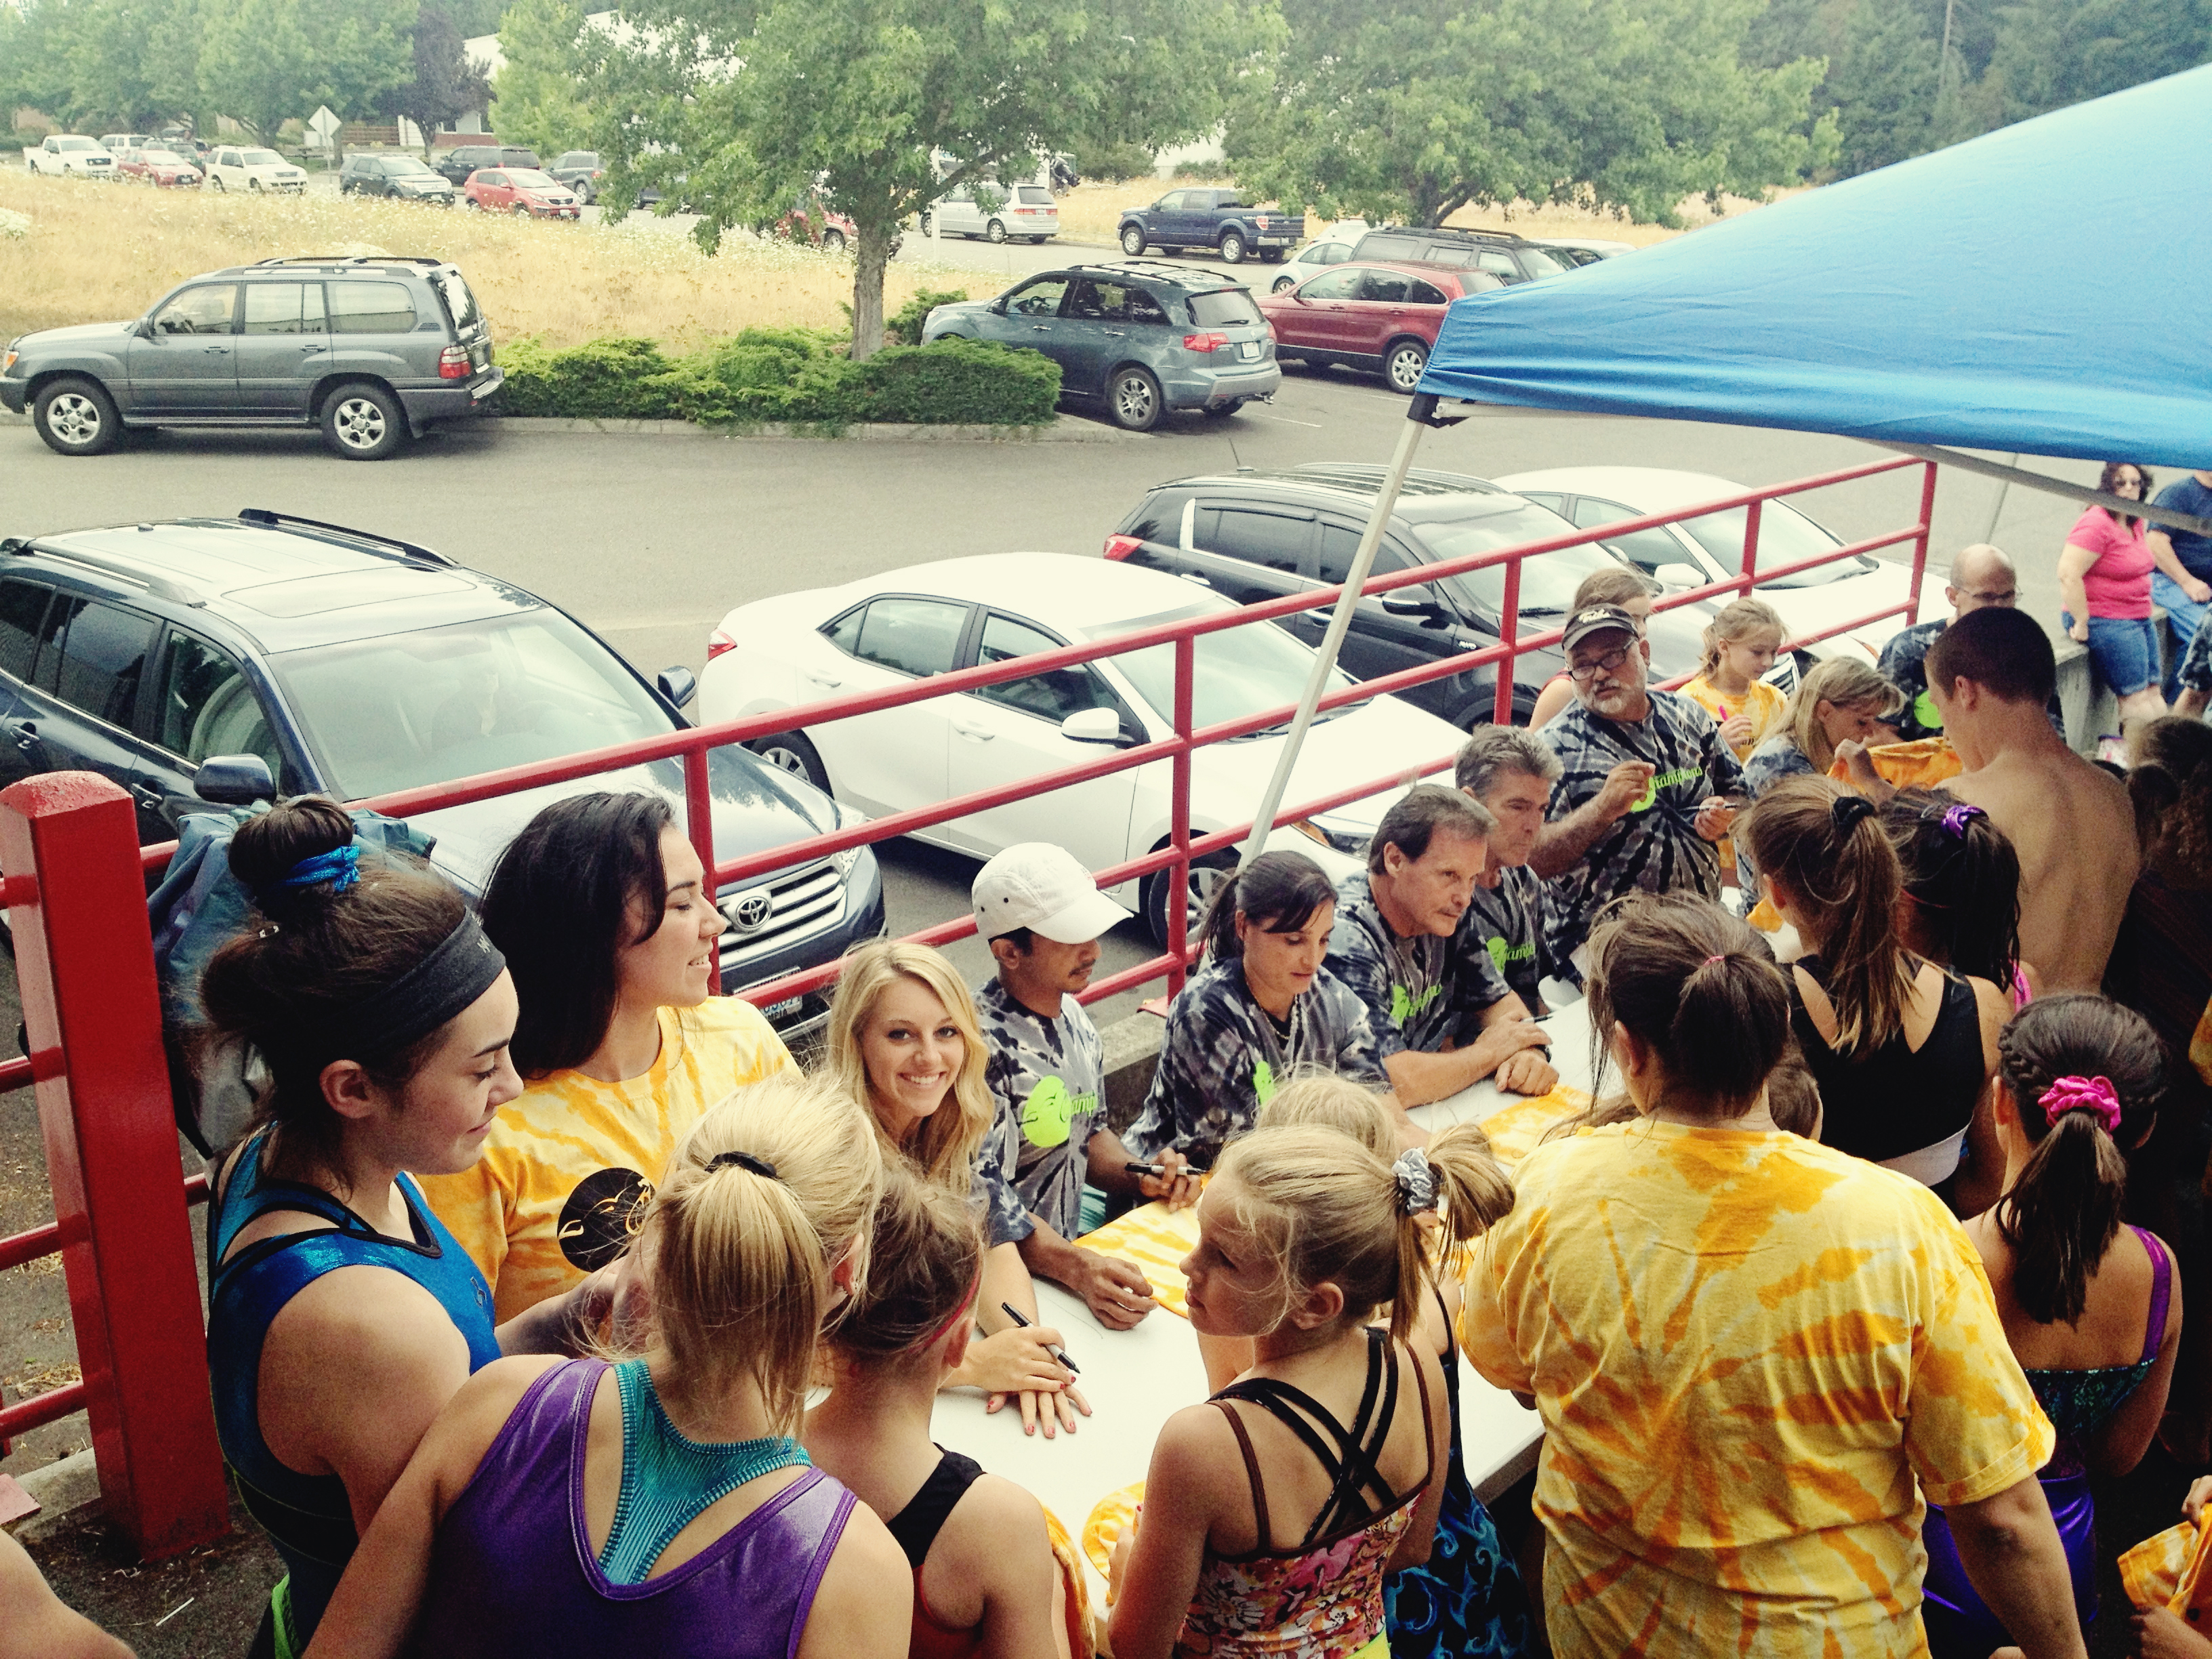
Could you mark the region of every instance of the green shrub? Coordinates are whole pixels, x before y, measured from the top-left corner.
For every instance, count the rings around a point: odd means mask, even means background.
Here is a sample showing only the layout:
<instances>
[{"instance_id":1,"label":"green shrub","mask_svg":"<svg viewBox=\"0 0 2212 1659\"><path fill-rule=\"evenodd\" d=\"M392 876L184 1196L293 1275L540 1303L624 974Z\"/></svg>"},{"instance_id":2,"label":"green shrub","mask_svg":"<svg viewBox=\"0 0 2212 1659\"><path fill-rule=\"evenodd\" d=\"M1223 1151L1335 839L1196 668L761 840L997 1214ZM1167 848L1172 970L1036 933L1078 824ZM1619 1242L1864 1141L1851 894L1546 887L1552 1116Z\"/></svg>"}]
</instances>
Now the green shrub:
<instances>
[{"instance_id":1,"label":"green shrub","mask_svg":"<svg viewBox=\"0 0 2212 1659\"><path fill-rule=\"evenodd\" d=\"M888 347L859 365L849 365L846 380L855 407L848 419L891 422L1024 424L1053 420L1060 386L1060 367L1037 353L985 342L949 339L925 347Z\"/></svg>"},{"instance_id":2,"label":"green shrub","mask_svg":"<svg viewBox=\"0 0 2212 1659\"><path fill-rule=\"evenodd\" d=\"M1077 172L1085 181L1118 182L1150 174L1155 169L1152 152L1139 144L1126 143L1078 150L1073 157Z\"/></svg>"},{"instance_id":3,"label":"green shrub","mask_svg":"<svg viewBox=\"0 0 2212 1659\"><path fill-rule=\"evenodd\" d=\"M918 292L884 323L887 343L910 345L921 345L922 331L929 312L937 306L966 301L971 297L966 289L939 291L924 289Z\"/></svg>"}]
</instances>

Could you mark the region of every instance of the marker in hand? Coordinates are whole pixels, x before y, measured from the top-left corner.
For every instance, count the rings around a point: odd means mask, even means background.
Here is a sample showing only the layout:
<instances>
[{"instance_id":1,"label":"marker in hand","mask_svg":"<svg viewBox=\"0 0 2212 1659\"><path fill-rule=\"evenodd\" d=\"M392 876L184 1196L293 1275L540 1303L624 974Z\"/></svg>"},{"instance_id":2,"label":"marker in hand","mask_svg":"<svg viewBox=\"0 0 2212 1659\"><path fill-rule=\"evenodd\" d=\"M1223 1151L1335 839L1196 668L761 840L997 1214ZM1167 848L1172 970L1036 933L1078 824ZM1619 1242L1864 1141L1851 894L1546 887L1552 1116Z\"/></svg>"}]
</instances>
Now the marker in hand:
<instances>
[{"instance_id":1,"label":"marker in hand","mask_svg":"<svg viewBox=\"0 0 2212 1659\"><path fill-rule=\"evenodd\" d=\"M1167 1167L1157 1162L1130 1162L1125 1164L1125 1170L1127 1174L1165 1178L1171 1173ZM1186 1164L1178 1173L1194 1177L1204 1175L1206 1171L1194 1166Z\"/></svg>"},{"instance_id":2,"label":"marker in hand","mask_svg":"<svg viewBox=\"0 0 2212 1659\"><path fill-rule=\"evenodd\" d=\"M1055 1346L1048 1346L1048 1351L1054 1360L1061 1364L1072 1374L1079 1375L1079 1369L1063 1349ZM1002 1301L1001 1308L1013 1321L1018 1327L1027 1328L1033 1322L1010 1304Z\"/></svg>"}]
</instances>

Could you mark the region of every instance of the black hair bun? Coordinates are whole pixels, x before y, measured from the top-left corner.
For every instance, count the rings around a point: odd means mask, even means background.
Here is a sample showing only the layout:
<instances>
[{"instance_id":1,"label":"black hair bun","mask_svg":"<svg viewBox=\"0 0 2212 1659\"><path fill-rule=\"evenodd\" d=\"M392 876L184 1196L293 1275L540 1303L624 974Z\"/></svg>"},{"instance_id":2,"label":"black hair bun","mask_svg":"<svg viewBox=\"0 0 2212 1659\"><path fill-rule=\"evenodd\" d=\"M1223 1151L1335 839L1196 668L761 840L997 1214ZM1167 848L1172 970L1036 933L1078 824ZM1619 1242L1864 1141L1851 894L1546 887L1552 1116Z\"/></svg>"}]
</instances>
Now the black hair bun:
<instances>
[{"instance_id":1,"label":"black hair bun","mask_svg":"<svg viewBox=\"0 0 2212 1659\"><path fill-rule=\"evenodd\" d=\"M324 796L302 796L283 801L239 826L229 844L228 859L232 873L252 891L259 908L281 922L283 912L301 898L327 896L326 885L285 889L278 885L299 863L350 844L356 830L345 809Z\"/></svg>"}]
</instances>

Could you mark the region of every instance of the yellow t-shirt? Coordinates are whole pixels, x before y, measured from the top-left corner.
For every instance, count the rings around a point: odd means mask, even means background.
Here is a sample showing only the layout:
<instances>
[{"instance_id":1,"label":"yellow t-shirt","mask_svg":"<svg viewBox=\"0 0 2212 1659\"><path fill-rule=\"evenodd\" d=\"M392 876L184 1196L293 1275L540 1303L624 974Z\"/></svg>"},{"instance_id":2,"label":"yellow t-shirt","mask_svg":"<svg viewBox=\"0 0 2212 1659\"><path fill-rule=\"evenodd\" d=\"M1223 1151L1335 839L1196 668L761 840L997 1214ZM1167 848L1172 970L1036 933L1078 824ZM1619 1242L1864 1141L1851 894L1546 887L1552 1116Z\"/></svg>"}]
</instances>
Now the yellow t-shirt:
<instances>
[{"instance_id":1,"label":"yellow t-shirt","mask_svg":"<svg viewBox=\"0 0 2212 1659\"><path fill-rule=\"evenodd\" d=\"M571 1070L539 1079L500 1110L477 1164L460 1174L419 1177L427 1200L494 1286L495 1320L504 1322L571 1286L615 1256L679 1142L707 1111L736 1089L796 1066L772 1027L752 1005L735 998L711 998L695 1009L660 1009L661 1052L648 1073L621 1082L603 1082Z\"/></svg>"},{"instance_id":2,"label":"yellow t-shirt","mask_svg":"<svg viewBox=\"0 0 2212 1659\"><path fill-rule=\"evenodd\" d=\"M1926 1655L1919 1613L1923 1504L1975 1503L2030 1477L2051 1456L2055 1437L2008 1345L1978 1255L1938 1198L1910 1179L1792 1135L1643 1121L1599 1127L1534 1148L1515 1169L1516 1206L1489 1234L1469 1267L1461 1334L1470 1362L1496 1385L1534 1394L1546 1429L1534 1502L1548 1534L1544 1590L1551 1640L1559 1656L1754 1652L1765 1657Z\"/></svg>"},{"instance_id":3,"label":"yellow t-shirt","mask_svg":"<svg viewBox=\"0 0 2212 1659\"><path fill-rule=\"evenodd\" d=\"M1752 736L1743 744L1731 746L1737 760L1741 761L1760 743L1780 730L1788 701L1777 688L1763 681L1751 683L1746 696L1732 696L1717 692L1702 674L1684 684L1680 691L1710 713L1718 725L1735 714L1747 715L1752 722Z\"/></svg>"}]
</instances>

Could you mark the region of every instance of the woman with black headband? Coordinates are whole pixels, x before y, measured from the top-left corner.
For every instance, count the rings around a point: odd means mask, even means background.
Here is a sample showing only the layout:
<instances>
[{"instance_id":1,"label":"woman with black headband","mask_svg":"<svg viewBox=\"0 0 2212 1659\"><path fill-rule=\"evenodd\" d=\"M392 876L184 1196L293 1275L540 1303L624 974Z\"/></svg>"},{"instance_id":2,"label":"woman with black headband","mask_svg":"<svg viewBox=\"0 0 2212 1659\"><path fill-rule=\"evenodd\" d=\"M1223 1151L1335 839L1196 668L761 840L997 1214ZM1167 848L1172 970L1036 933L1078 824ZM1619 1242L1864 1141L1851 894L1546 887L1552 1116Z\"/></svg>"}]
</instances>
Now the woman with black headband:
<instances>
[{"instance_id":1,"label":"woman with black headband","mask_svg":"<svg viewBox=\"0 0 2212 1659\"><path fill-rule=\"evenodd\" d=\"M1998 1064L1997 1034L2012 1011L2008 997L1990 981L1949 971L1909 951L1899 940L1895 917L1904 884L1899 858L1873 805L1838 782L1810 777L1788 779L1761 797L1741 829L1768 899L1797 933L1805 951L1791 967L1792 1028L1820 1091L1824 1142L1936 1188L1956 1209L1972 1214L1993 1200L2002 1165L1984 1095ZM1972 1165L1961 1175L1962 1147L1970 1145ZM1955 1197L1948 1188L1955 1175L1963 1191Z\"/></svg>"},{"instance_id":2,"label":"woman with black headband","mask_svg":"<svg viewBox=\"0 0 2212 1659\"><path fill-rule=\"evenodd\" d=\"M557 1346L575 1310L564 1300L495 1332L487 1283L429 1210L408 1173L460 1170L477 1160L495 1114L521 1087L507 1055L517 1002L502 960L451 884L412 860L360 852L348 814L327 799L288 801L240 826L228 850L232 870L256 897L252 924L211 959L200 989L211 1030L246 1040L261 1054L272 1082L243 1141L216 1171L208 1219L210 1296L209 1357L220 1438L248 1509L268 1528L287 1565L256 1642L255 1655L291 1655L305 1646L355 1545L433 1419L471 1374L501 1352Z\"/></svg>"}]
</instances>

